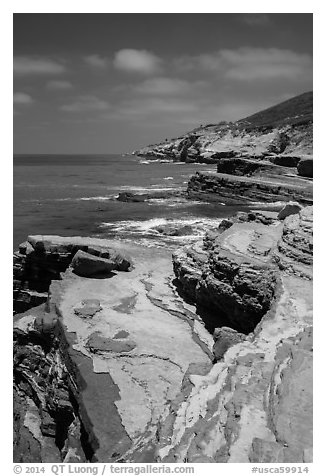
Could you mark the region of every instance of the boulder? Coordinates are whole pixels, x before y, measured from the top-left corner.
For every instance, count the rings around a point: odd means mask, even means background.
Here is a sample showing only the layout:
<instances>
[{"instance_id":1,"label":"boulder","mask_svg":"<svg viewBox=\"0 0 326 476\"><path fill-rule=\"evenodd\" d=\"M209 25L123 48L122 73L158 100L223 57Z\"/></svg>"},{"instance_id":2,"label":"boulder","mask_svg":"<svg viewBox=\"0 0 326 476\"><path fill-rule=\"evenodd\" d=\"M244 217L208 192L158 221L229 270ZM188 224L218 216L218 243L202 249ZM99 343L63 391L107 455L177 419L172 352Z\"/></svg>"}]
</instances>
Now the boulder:
<instances>
[{"instance_id":1,"label":"boulder","mask_svg":"<svg viewBox=\"0 0 326 476\"><path fill-rule=\"evenodd\" d=\"M14 313L21 313L46 301L48 296L48 290L50 285L53 280L60 280L63 272L69 267L75 254L79 251L87 253L96 257L102 258L114 263L114 269L121 271L130 271L133 267L131 258L126 254L111 246L111 242L107 240L96 239L80 237L64 237L49 235L31 235L26 242L19 244L19 251L15 252L13 257L14 287Z\"/></svg>"},{"instance_id":2,"label":"boulder","mask_svg":"<svg viewBox=\"0 0 326 476\"><path fill-rule=\"evenodd\" d=\"M164 235L169 236L185 236L194 234L194 232L193 228L189 225L185 225L180 227L172 225L167 224L165 225L160 225L154 228L155 230Z\"/></svg>"},{"instance_id":3,"label":"boulder","mask_svg":"<svg viewBox=\"0 0 326 476\"><path fill-rule=\"evenodd\" d=\"M299 213L299 212L302 208L302 207L299 203L295 202L289 202L281 209L277 216L277 217L279 220L283 220L287 217L294 214Z\"/></svg>"},{"instance_id":4,"label":"boulder","mask_svg":"<svg viewBox=\"0 0 326 476\"><path fill-rule=\"evenodd\" d=\"M313 176L313 159L311 158L302 158L299 162L297 166L298 173L300 176L312 178Z\"/></svg>"},{"instance_id":5,"label":"boulder","mask_svg":"<svg viewBox=\"0 0 326 476\"><path fill-rule=\"evenodd\" d=\"M27 255L32 252L34 251L34 249L32 245L27 241L25 241L19 245L19 253L23 255Z\"/></svg>"},{"instance_id":6,"label":"boulder","mask_svg":"<svg viewBox=\"0 0 326 476\"><path fill-rule=\"evenodd\" d=\"M79 250L75 255L72 261L70 266L73 272L79 276L90 278L96 278L110 275L113 269L115 269L115 263L113 260L107 259L92 255L86 252Z\"/></svg>"},{"instance_id":7,"label":"boulder","mask_svg":"<svg viewBox=\"0 0 326 476\"><path fill-rule=\"evenodd\" d=\"M115 269L118 271L126 271L124 272L131 271L133 268L133 264L132 260L127 254L123 253L123 254L113 249L106 249L100 253L100 258L111 260L115 263Z\"/></svg>"},{"instance_id":8,"label":"boulder","mask_svg":"<svg viewBox=\"0 0 326 476\"><path fill-rule=\"evenodd\" d=\"M148 199L148 198L147 194L136 194L129 192L121 192L120 194L119 192L117 199L118 201L127 202L143 202Z\"/></svg>"}]
</instances>

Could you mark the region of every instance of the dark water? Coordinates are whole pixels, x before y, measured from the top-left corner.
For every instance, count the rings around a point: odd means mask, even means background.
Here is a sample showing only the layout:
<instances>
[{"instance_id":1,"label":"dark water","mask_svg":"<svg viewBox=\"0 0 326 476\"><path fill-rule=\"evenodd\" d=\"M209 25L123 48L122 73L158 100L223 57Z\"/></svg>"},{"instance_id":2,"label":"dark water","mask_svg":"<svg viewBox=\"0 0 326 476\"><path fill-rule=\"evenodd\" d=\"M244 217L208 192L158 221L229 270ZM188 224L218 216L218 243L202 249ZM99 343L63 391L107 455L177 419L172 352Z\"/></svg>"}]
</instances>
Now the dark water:
<instances>
[{"instance_id":1,"label":"dark water","mask_svg":"<svg viewBox=\"0 0 326 476\"><path fill-rule=\"evenodd\" d=\"M119 192L128 190L140 193L150 190L186 189L188 178L198 170L214 170L214 165L150 162L132 156L110 155L81 155L35 156L14 156L14 249L30 234L56 234L64 236L80 235L85 236L115 237L150 243L162 241L161 235L156 231L155 226L166 223L179 225L188 224L192 225L195 235L201 235L206 225L217 224L221 218L232 213L229 207L219 204L209 204L181 199L153 200L143 203L126 203L115 200ZM175 241L185 242L183 238L178 237Z\"/></svg>"}]
</instances>

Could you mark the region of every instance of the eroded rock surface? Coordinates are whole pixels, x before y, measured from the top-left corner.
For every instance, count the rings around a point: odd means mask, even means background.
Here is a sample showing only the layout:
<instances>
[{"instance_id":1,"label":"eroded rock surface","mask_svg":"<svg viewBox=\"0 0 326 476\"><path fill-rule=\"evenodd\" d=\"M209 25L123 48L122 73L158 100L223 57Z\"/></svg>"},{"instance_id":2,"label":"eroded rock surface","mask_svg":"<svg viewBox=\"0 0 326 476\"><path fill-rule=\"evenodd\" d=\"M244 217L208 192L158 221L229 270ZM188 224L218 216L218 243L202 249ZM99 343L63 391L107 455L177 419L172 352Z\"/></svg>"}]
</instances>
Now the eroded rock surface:
<instances>
[{"instance_id":1,"label":"eroded rock surface","mask_svg":"<svg viewBox=\"0 0 326 476\"><path fill-rule=\"evenodd\" d=\"M209 323L220 328L224 323L242 332L251 332L269 308L274 295L277 279L277 270L272 260L273 252L282 233L281 225L270 227L257 222L253 223L235 223L221 234L213 235L211 243L204 242L204 248L189 246L174 253L173 257L174 269L179 285L187 296L197 303L198 307L206 308L215 314L214 322Z\"/></svg>"},{"instance_id":2,"label":"eroded rock surface","mask_svg":"<svg viewBox=\"0 0 326 476\"><path fill-rule=\"evenodd\" d=\"M304 207L298 214L292 215L285 219L281 237L278 242L277 248L274 252L274 258L277 262L280 268L289 272L312 279L313 249L313 207Z\"/></svg>"},{"instance_id":3,"label":"eroded rock surface","mask_svg":"<svg viewBox=\"0 0 326 476\"><path fill-rule=\"evenodd\" d=\"M247 337L223 328L215 332L217 351L219 340L222 344L217 355L217 361L208 374L202 376L188 375L191 384L172 404L159 433L159 459L164 462L262 462L295 463L312 461L312 290L311 269L312 249L309 245L312 239L312 207L307 207L298 214L287 217L283 224L261 225L259 229L254 224L236 223L214 239L216 243L206 249L206 258L195 259L189 249L181 256L177 254L174 259L177 278L181 286L187 286L186 272L197 297L202 280L206 281L208 276L215 280L213 263L218 262L220 251L228 251L229 265L218 269L220 282L233 271L231 264L238 263L241 254L245 263L259 263L262 270L267 262L275 277L273 296L269 301L269 310L262 313L260 322ZM292 253L286 253L287 265L283 267L273 255L281 252L280 245L286 239L291 245ZM220 311L219 302L211 300L217 317Z\"/></svg>"},{"instance_id":4,"label":"eroded rock surface","mask_svg":"<svg viewBox=\"0 0 326 476\"><path fill-rule=\"evenodd\" d=\"M257 201L262 202L292 201L293 200L307 205L312 203L313 188L311 181L296 177L278 176L277 178L268 176L252 177L206 172L198 172L189 179L187 192L190 198L195 198L201 200L224 202L230 204L242 204L245 202L249 203Z\"/></svg>"},{"instance_id":5,"label":"eroded rock surface","mask_svg":"<svg viewBox=\"0 0 326 476\"><path fill-rule=\"evenodd\" d=\"M47 300L47 293L52 280L60 279L61 273L65 271L77 255L74 262L76 270L81 269L90 276L100 269L109 272L109 270L129 271L132 267L132 263L129 257L113 248L108 241L105 247L100 240L90 238L31 235L27 240L19 246L19 250L14 253L14 312L23 312L30 308L38 305Z\"/></svg>"},{"instance_id":6,"label":"eroded rock surface","mask_svg":"<svg viewBox=\"0 0 326 476\"><path fill-rule=\"evenodd\" d=\"M82 462L86 461L153 462L241 462L300 463L312 460L312 208L306 207L280 221L275 213L261 212L239 213L236 217L223 221L218 229L210 231L203 241L177 251L173 257L174 282L170 258L164 251L132 246L128 251L134 258L134 268L128 273L117 271L101 279L78 276L70 267L51 283L47 303L14 317L14 461L19 462ZM111 244L117 256L124 256L122 243L94 240L81 250L109 260ZM38 249L42 254L48 240L44 237ZM84 239L75 238L81 248Z\"/></svg>"},{"instance_id":7,"label":"eroded rock surface","mask_svg":"<svg viewBox=\"0 0 326 476\"><path fill-rule=\"evenodd\" d=\"M62 279L52 281L47 304L15 317L15 375L17 427L15 458L19 461L24 461L27 444L32 448L34 461L45 461L44 448L51 443L48 457L52 461L116 461L146 462L155 461L156 433L162 414L181 389L183 380L190 367L195 374L207 373L212 366L214 341L197 315L191 310L195 307L186 305L171 285L172 266L170 256L155 249L155 260L152 250L140 247L130 248L135 254L135 269L129 273L116 272L113 276L99 279L77 276L70 267L62 275ZM19 435L29 417L29 403L33 409L33 434L23 442ZM97 240L105 249L109 242ZM61 422L64 416L67 423L63 429Z\"/></svg>"}]
</instances>

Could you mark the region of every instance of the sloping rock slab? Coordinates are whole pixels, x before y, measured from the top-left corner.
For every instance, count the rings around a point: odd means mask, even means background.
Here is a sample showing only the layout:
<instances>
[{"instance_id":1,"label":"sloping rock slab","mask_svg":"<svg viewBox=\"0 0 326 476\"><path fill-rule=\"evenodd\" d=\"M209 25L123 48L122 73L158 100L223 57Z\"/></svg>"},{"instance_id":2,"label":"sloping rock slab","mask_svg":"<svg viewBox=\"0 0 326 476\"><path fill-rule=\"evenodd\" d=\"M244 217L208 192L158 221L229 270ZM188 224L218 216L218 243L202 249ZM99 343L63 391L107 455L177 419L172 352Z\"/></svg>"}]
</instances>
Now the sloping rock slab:
<instances>
[{"instance_id":1,"label":"sloping rock slab","mask_svg":"<svg viewBox=\"0 0 326 476\"><path fill-rule=\"evenodd\" d=\"M164 260L157 252L153 261L152 250L145 250L132 273L117 273L110 278L92 280L77 276L68 269L60 281L52 282L50 289L50 302L56 309L58 316L57 333L63 358L68 371L72 390L78 403L79 414L89 438L89 444L94 452L93 460L103 462L109 461L154 462L157 426L161 416L181 388L184 376L190 363L196 363L198 368L211 367L211 360L194 338L191 326L184 320L155 305L147 298L148 289L156 288L158 282L165 281L156 274L171 272L170 257L164 255ZM82 319L74 311L85 300L99 300L102 309L90 319ZM121 308L120 304L131 298L135 301L132 314ZM163 300L175 299L170 287L166 285L161 291ZM142 282L146 278L146 287Z\"/></svg>"}]
</instances>

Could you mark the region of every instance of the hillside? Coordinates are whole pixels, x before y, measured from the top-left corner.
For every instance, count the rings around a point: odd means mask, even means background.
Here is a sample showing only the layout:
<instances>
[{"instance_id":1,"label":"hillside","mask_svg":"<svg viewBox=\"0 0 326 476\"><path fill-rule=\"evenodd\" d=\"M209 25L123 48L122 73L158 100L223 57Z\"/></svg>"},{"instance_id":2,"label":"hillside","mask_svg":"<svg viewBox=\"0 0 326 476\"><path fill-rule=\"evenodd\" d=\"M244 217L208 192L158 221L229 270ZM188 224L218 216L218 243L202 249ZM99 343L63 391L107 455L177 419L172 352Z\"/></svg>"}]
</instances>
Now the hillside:
<instances>
[{"instance_id":1,"label":"hillside","mask_svg":"<svg viewBox=\"0 0 326 476\"><path fill-rule=\"evenodd\" d=\"M262 159L281 154L299 157L312 154L313 133L312 129L313 119L313 92L307 92L235 122L221 122L217 124L210 124L195 129L177 138L146 147L132 153L150 159L168 159L189 162L206 162L213 163L222 158L240 157Z\"/></svg>"},{"instance_id":2,"label":"hillside","mask_svg":"<svg viewBox=\"0 0 326 476\"><path fill-rule=\"evenodd\" d=\"M307 92L297 96L245 118L237 122L238 125L243 124L246 126L261 127L276 127L288 125L297 125L301 124L303 125L313 121L313 92Z\"/></svg>"}]
</instances>

